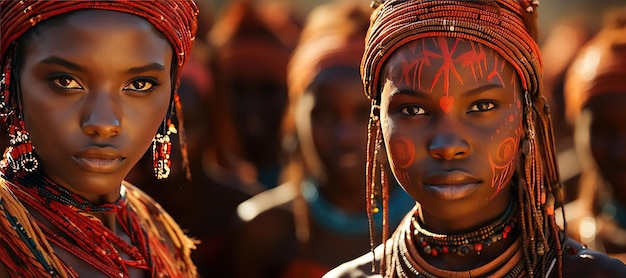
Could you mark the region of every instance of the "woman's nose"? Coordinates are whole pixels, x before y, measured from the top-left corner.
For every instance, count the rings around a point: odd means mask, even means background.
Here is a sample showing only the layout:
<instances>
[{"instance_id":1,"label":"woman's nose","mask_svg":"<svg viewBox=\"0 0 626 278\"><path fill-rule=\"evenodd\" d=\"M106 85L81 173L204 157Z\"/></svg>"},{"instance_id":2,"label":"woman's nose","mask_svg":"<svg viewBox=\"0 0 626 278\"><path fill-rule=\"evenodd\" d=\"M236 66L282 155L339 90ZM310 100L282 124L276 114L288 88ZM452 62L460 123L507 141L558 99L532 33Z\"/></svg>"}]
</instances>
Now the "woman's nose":
<instances>
[{"instance_id":1,"label":"woman's nose","mask_svg":"<svg viewBox=\"0 0 626 278\"><path fill-rule=\"evenodd\" d=\"M120 119L116 112L114 101L105 97L99 97L90 104L84 119L81 125L84 133L92 136L111 137L118 135L121 131L121 126Z\"/></svg>"},{"instance_id":2,"label":"woman's nose","mask_svg":"<svg viewBox=\"0 0 626 278\"><path fill-rule=\"evenodd\" d=\"M449 134L439 134L434 137L431 141L429 145L428 150L431 156L436 159L450 160L457 159L461 159L469 156L470 152L469 144L463 139L459 136L455 134L447 133Z\"/></svg>"}]
</instances>

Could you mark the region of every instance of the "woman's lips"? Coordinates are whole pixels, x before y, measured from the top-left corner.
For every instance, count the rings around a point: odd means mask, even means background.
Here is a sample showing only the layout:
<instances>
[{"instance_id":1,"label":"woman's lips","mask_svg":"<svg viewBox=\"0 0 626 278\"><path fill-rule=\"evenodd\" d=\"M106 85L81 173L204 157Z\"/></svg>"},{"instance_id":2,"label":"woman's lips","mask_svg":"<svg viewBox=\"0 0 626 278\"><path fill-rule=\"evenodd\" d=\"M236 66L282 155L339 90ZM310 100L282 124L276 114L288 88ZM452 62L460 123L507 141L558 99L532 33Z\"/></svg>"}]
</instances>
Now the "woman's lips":
<instances>
[{"instance_id":1,"label":"woman's lips","mask_svg":"<svg viewBox=\"0 0 626 278\"><path fill-rule=\"evenodd\" d=\"M455 200L463 198L469 195L475 191L478 187L480 183L470 183L468 184L446 184L432 185L426 184L426 188L442 199L451 200Z\"/></svg>"},{"instance_id":2,"label":"woman's lips","mask_svg":"<svg viewBox=\"0 0 626 278\"><path fill-rule=\"evenodd\" d=\"M482 182L481 180L465 172L456 170L454 171L438 172L427 177L423 182L426 188L442 199L451 200L457 200L468 196L476 190Z\"/></svg>"},{"instance_id":3,"label":"woman's lips","mask_svg":"<svg viewBox=\"0 0 626 278\"><path fill-rule=\"evenodd\" d=\"M115 171L116 169L120 167L125 159L118 151L112 148L105 148L91 147L86 149L85 149L74 156L74 158L80 166L84 168L89 171L103 173Z\"/></svg>"}]
</instances>

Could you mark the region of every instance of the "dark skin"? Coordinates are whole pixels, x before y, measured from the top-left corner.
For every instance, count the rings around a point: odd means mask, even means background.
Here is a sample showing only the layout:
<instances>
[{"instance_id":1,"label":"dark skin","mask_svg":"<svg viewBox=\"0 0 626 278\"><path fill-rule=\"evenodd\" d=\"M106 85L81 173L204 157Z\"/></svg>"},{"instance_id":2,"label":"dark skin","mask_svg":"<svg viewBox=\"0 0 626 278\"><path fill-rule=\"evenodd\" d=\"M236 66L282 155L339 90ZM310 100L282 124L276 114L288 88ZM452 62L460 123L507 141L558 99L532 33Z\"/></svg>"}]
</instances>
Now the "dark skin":
<instances>
[{"instance_id":1,"label":"dark skin","mask_svg":"<svg viewBox=\"0 0 626 278\"><path fill-rule=\"evenodd\" d=\"M287 98L287 92L286 85L276 80L260 78L239 76L229 83L233 96L233 114L240 138L241 138L246 154L246 158L259 167L274 167L279 155L280 143L278 137L280 126L280 119L282 118ZM258 148L259 145L267 146L264 148ZM275 186L269 184L266 186Z\"/></svg>"},{"instance_id":2,"label":"dark skin","mask_svg":"<svg viewBox=\"0 0 626 278\"><path fill-rule=\"evenodd\" d=\"M366 140L369 105L368 100L361 98L362 86L357 75L346 69L332 69L322 72L312 90L300 99L295 117L297 124L298 137L304 157L309 168L321 184L320 189L333 204L339 205L347 211L361 213L365 201L344 197L355 194L364 195L365 169L362 164L366 159L366 155L362 150L366 148Z\"/></svg>"},{"instance_id":3,"label":"dark skin","mask_svg":"<svg viewBox=\"0 0 626 278\"><path fill-rule=\"evenodd\" d=\"M96 204L115 201L120 195L120 189L123 179L148 148L157 129L163 120L171 99L172 48L168 41L146 20L137 16L119 12L96 10L84 10L68 14L50 24L42 23L37 32L25 35L20 85L25 121L42 170L55 182ZM92 277L101 277L102 273L53 244L54 251L81 276ZM129 238L117 225L114 214L96 214L103 224L128 242ZM142 271L130 268L132 277L148 276ZM38 214L32 213L53 230L55 228Z\"/></svg>"},{"instance_id":4,"label":"dark skin","mask_svg":"<svg viewBox=\"0 0 626 278\"><path fill-rule=\"evenodd\" d=\"M322 71L305 94L294 99L294 116L299 147L308 171L307 177L318 182L320 192L332 205L349 213L362 214L365 207L364 197L365 169L363 165L365 158L366 139L369 103L363 96L363 90L357 68L335 68ZM239 277L278 277L289 263L301 258L317 263L330 268L367 251L369 239L367 234L352 236L339 235L320 226L310 219L310 238L305 249L298 247L293 213L288 204L281 207L274 207L245 224L241 238L238 242L245 250L237 257L241 263L245 262L247 267L239 269Z\"/></svg>"},{"instance_id":5,"label":"dark skin","mask_svg":"<svg viewBox=\"0 0 626 278\"><path fill-rule=\"evenodd\" d=\"M483 226L504 213L510 199L510 184L517 158L516 154L522 130L522 112L519 97L520 86L513 68L492 50L468 41L457 39L435 38L414 41L401 47L389 58L381 98L381 126L392 171L402 186L421 206L419 217L430 231L443 234L457 234ZM486 263L505 249L508 241L500 241L477 256L461 256L451 253L436 257L425 256L430 263L441 268L456 270L470 269Z\"/></svg>"}]
</instances>

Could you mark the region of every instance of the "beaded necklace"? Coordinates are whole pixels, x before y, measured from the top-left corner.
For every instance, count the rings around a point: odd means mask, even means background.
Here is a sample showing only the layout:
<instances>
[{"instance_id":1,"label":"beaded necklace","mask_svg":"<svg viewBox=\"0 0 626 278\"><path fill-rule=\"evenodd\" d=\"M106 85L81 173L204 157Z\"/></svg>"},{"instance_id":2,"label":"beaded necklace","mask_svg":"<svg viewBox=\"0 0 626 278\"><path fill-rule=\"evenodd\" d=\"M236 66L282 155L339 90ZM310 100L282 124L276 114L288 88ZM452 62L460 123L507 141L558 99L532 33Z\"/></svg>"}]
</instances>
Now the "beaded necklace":
<instances>
[{"instance_id":1,"label":"beaded necklace","mask_svg":"<svg viewBox=\"0 0 626 278\"><path fill-rule=\"evenodd\" d=\"M444 277L454 277L458 278L467 277L494 277L517 278L531 276L527 273L525 260L523 260L522 243L522 238L518 237L502 254L495 258L487 264L476 268L463 271L454 271L438 268L425 261L414 243L419 241L414 238L417 234L412 219L417 213L416 209L413 213L409 214L392 237L392 245L390 253L386 254L388 262L384 277L399 277L403 278L414 277L425 277L429 278ZM545 267L549 276L556 260L557 248L550 248L546 253L551 260L551 264L544 266L537 266L536 273L540 273L539 268ZM510 213L508 208L504 215L497 220L501 222L508 218L516 219L515 217L507 216L507 214L515 215L514 204Z\"/></svg>"},{"instance_id":2,"label":"beaded necklace","mask_svg":"<svg viewBox=\"0 0 626 278\"><path fill-rule=\"evenodd\" d=\"M11 188L15 195L25 204L31 207L47 220L49 224L37 220L39 226L50 242L61 248L110 277L129 277L128 267L150 270L152 263L147 233L142 228L136 213L127 204L125 190L121 186L120 197L115 202L96 206L92 205L88 200L54 183L40 172L40 170L32 173L22 175L18 174L14 180L15 186ZM87 212L106 213L104 214L115 213L118 227L122 229L130 238L130 244L103 225L101 221ZM121 256L120 251L128 255L131 259L125 259Z\"/></svg>"},{"instance_id":3,"label":"beaded necklace","mask_svg":"<svg viewBox=\"0 0 626 278\"><path fill-rule=\"evenodd\" d=\"M442 253L455 253L462 256L466 255L473 250L480 254L484 247L488 247L499 240L506 239L517 223L517 219L513 216L516 210L514 209L513 202L510 202L504 214L495 221L477 230L466 233L453 235L437 234L426 230L417 218L413 217L411 220L414 230L414 234L417 238L418 243L423 247L424 253L434 256L437 256Z\"/></svg>"},{"instance_id":4,"label":"beaded necklace","mask_svg":"<svg viewBox=\"0 0 626 278\"><path fill-rule=\"evenodd\" d=\"M393 244L391 262L391 266L392 272L387 274L399 277L425 277L429 278L440 277L481 277L486 276L515 278L516 277L523 277L525 273L524 261L522 260L521 245L521 239L520 237L499 256L487 264L474 269L463 271L452 271L438 268L430 264L424 260L414 244L415 240L413 236L417 234L412 221L411 220L415 214L411 214L410 218L406 218L400 229L393 235ZM509 217L502 217L497 220L505 219Z\"/></svg>"}]
</instances>

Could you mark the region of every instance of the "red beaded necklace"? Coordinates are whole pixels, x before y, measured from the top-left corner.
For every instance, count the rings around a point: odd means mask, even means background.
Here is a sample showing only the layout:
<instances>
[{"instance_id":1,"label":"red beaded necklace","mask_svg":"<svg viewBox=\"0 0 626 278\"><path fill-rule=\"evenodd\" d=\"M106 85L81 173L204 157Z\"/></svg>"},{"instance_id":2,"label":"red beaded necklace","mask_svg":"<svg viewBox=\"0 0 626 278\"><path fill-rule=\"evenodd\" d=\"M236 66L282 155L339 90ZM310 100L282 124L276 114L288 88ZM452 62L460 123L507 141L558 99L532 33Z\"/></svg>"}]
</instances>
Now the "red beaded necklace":
<instances>
[{"instance_id":1,"label":"red beaded necklace","mask_svg":"<svg viewBox=\"0 0 626 278\"><path fill-rule=\"evenodd\" d=\"M129 277L128 266L147 270L151 269L151 258L147 233L142 229L137 215L127 204L123 186L120 193L120 197L116 202L102 205L94 206L86 199L56 184L39 172L34 172L27 175L17 175L13 182L16 186L12 189L15 195L25 204L31 207L48 220L49 224L38 221L41 228L50 242L51 242L110 277ZM108 228L103 225L101 221L87 212L106 213L115 213L118 226L130 237L130 244L120 237ZM130 259L122 258L120 251L128 255Z\"/></svg>"}]
</instances>

